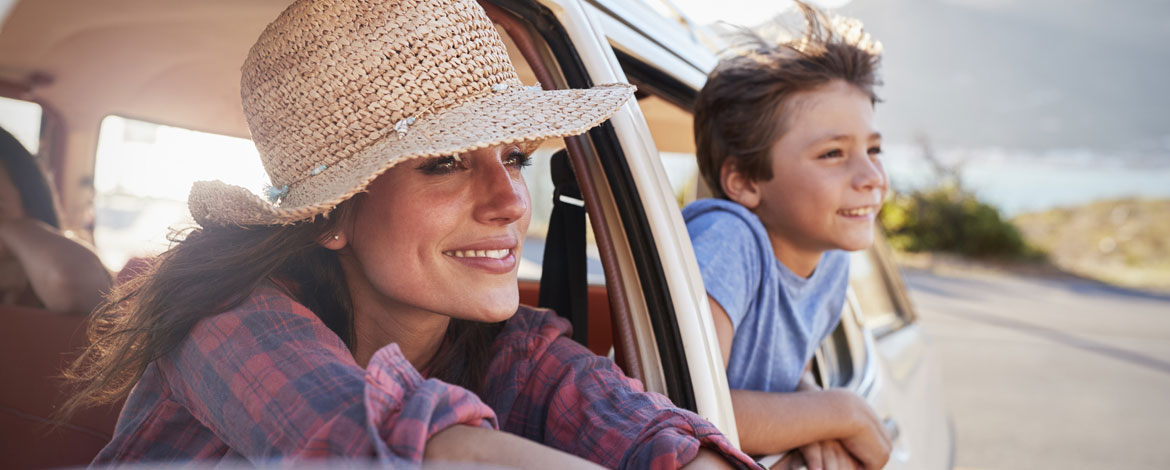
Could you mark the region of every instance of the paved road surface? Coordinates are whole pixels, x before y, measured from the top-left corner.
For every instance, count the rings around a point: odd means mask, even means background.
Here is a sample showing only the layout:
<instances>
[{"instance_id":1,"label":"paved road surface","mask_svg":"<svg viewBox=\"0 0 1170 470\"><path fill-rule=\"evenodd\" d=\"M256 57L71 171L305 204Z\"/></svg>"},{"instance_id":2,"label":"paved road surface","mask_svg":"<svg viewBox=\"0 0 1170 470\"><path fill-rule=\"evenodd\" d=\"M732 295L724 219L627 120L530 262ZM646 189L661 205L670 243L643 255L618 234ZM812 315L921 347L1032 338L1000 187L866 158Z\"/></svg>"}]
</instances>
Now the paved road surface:
<instances>
[{"instance_id":1,"label":"paved road surface","mask_svg":"<svg viewBox=\"0 0 1170 470\"><path fill-rule=\"evenodd\" d=\"M1170 296L1139 293L1079 280L1054 280L1006 275L972 274L937 275L908 269L904 274L925 331L930 335L943 372L944 391L957 433L956 469L1170 469Z\"/></svg>"}]
</instances>

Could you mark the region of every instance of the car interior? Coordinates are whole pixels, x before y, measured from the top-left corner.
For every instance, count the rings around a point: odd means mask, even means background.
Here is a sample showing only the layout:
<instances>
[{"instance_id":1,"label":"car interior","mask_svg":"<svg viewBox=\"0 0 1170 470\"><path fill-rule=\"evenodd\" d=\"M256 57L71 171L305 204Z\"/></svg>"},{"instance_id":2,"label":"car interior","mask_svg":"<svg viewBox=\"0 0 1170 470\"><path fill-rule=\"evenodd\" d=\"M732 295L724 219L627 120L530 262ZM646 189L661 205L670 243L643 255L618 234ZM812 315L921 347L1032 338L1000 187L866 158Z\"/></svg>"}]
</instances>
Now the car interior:
<instances>
[{"instance_id":1,"label":"car interior","mask_svg":"<svg viewBox=\"0 0 1170 470\"><path fill-rule=\"evenodd\" d=\"M253 39L290 0L213 1L174 5L147 0L88 1L84 0L29 0L12 3L0 31L0 95L11 102L38 107L35 154L50 177L59 198L63 226L91 238L98 250L117 244L115 229L149 213L149 198L130 198L100 184L110 168L126 170L106 162L118 159L104 143L109 133L133 142L158 138L156 134L172 128L239 139L249 136L238 100L239 67ZM575 336L597 354L611 353L629 375L644 379L642 359L630 325L628 293L612 280L622 276L610 231L598 228L617 223L604 212L586 213L581 207L599 207L598 183L572 171L598 153L597 144L585 137L546 142L538 152L552 156L529 177L535 209L548 212L534 215L533 230L537 236L555 235L544 247L544 266L521 276L521 303L554 307L574 322ZM121 402L84 411L61 423L52 414L66 393L58 374L85 343L86 317L54 315L37 309L5 306L0 307L0 381L0 460L5 468L34 468L86 464L111 436ZM556 87L582 86L568 79L533 22L492 4L484 5L504 38L522 81ZM678 153L692 153L689 118L675 103L640 92L642 110L656 133ZM122 281L139 273L150 252L108 257L106 266ZM163 178L148 164L122 177L140 179ZM164 237L171 219L155 219L156 237ZM169 204L184 210L181 200Z\"/></svg>"},{"instance_id":2,"label":"car interior","mask_svg":"<svg viewBox=\"0 0 1170 470\"><path fill-rule=\"evenodd\" d=\"M0 126L23 131L57 192L63 226L90 240L120 282L139 274L149 257L165 249L167 230L191 224L184 202L191 180L219 178L225 168L239 168L239 184L259 192L264 183L239 103L239 66L259 32L292 0L211 0L177 3L152 0L16 0L0 11ZM526 175L533 202L533 219L520 272L520 302L554 309L573 323L574 337L598 354L610 355L626 373L685 408L696 409L683 348L653 239L647 239L646 219L629 179L631 171L611 125L605 124L583 136L544 142ZM86 317L57 315L37 309L0 306L0 411L0 468L38 468L86 464L110 439L121 403L86 410L62 422L52 414L66 393L58 375L86 341ZM627 79L638 87L638 109L646 122L679 207L707 193L695 167L690 104L697 90L646 64L635 50L615 46L614 53ZM556 19L530 1L480 1L502 35L522 81L551 88L579 88L593 85ZM887 287L900 281L886 254L868 251L870 284L853 282L859 293L850 303L856 321L844 322L818 355L817 368L824 384L862 387L866 350L861 325L888 325L874 330L880 336L914 320L907 299Z\"/></svg>"}]
</instances>

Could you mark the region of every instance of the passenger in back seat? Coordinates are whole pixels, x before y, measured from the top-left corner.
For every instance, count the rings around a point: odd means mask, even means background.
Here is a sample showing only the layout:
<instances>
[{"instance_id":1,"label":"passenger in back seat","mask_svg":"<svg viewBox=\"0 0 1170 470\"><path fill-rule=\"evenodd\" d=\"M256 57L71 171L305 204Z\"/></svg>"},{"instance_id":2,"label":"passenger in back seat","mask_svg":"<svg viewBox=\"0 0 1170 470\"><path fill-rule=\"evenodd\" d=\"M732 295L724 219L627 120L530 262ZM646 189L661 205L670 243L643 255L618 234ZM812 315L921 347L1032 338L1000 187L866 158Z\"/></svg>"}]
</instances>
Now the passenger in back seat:
<instances>
[{"instance_id":1,"label":"passenger in back seat","mask_svg":"<svg viewBox=\"0 0 1170 470\"><path fill-rule=\"evenodd\" d=\"M85 386L65 408L128 397L112 440L93 463L246 459L253 463L325 457L375 458L388 466L414 468L424 461L472 461L526 468L712 468L751 467L755 464L704 419L644 390L608 360L569 340L568 322L547 311L518 306L517 270L532 208L521 170L540 140L584 133L616 112L634 92L628 84L601 85L587 90L545 90L520 84L499 34L475 0L385 1L357 0L301 0L289 7L265 30L243 64L242 103L255 142L273 184L266 201L244 189L219 182L196 183L188 205L198 225L142 275L123 284L94 318L93 345L70 371Z\"/></svg>"},{"instance_id":2,"label":"passenger in back seat","mask_svg":"<svg viewBox=\"0 0 1170 470\"><path fill-rule=\"evenodd\" d=\"M51 188L33 157L18 140L5 130L0 129L0 232L0 304L43 308L58 313L87 314L100 303L111 282L111 277L96 255L85 243L60 230L55 201Z\"/></svg>"}]
</instances>

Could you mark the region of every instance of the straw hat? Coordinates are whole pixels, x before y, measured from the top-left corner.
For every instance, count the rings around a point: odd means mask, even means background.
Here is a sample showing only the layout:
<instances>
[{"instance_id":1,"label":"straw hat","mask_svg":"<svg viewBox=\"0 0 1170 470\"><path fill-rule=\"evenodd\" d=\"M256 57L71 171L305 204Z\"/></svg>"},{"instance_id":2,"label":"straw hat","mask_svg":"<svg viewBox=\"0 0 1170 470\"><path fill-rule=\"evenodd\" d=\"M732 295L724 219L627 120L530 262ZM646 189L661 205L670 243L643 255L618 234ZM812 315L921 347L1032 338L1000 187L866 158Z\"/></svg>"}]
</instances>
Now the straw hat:
<instances>
[{"instance_id":1,"label":"straw hat","mask_svg":"<svg viewBox=\"0 0 1170 470\"><path fill-rule=\"evenodd\" d=\"M579 134L607 119L632 95L633 87L627 84L604 85L585 90L545 90L520 83L502 41L486 14L474 0L298 0L279 15L263 32L245 59L241 77L243 109L254 141L272 184L266 201L246 189L216 181L195 183L188 198L190 213L200 225L258 225L289 224L325 214L367 186L375 177L406 159L457 154L499 144L533 141Z\"/></svg>"}]
</instances>

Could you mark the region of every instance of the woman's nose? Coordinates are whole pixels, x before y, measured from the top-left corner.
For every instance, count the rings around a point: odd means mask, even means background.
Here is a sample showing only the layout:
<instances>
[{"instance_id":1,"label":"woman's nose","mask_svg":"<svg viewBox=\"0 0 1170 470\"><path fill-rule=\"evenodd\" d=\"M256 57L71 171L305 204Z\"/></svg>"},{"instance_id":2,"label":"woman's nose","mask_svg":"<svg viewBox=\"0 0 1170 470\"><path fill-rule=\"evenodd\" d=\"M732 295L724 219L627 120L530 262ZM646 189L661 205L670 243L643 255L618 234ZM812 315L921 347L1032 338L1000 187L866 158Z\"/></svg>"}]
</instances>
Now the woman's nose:
<instances>
[{"instance_id":1,"label":"woman's nose","mask_svg":"<svg viewBox=\"0 0 1170 470\"><path fill-rule=\"evenodd\" d=\"M486 223L506 224L516 221L525 215L529 210L529 199L526 185L516 170L499 161L481 170L477 176L477 182L474 196L479 200L476 211L477 218Z\"/></svg>"}]
</instances>

